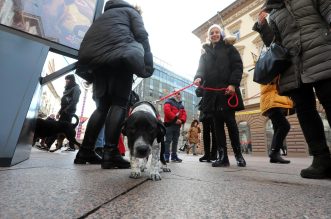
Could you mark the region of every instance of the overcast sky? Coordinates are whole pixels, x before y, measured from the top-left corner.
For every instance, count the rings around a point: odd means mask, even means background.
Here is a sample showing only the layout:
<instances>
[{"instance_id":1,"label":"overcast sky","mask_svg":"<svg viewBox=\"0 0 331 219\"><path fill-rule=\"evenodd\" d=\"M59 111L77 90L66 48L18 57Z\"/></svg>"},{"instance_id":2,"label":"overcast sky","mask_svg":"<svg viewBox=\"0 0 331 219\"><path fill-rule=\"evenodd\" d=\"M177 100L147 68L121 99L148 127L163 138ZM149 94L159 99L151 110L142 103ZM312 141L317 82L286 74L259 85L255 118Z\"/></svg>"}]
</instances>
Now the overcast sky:
<instances>
[{"instance_id":1,"label":"overcast sky","mask_svg":"<svg viewBox=\"0 0 331 219\"><path fill-rule=\"evenodd\" d=\"M171 65L177 74L179 74L189 79L193 79L197 68L201 49L200 40L191 32L212 17L227 6L234 2L234 0L205 0L201 1L193 0L126 0L133 5L138 4L144 13L142 14L145 25L150 37L149 36L152 51L154 55Z\"/></svg>"}]
</instances>

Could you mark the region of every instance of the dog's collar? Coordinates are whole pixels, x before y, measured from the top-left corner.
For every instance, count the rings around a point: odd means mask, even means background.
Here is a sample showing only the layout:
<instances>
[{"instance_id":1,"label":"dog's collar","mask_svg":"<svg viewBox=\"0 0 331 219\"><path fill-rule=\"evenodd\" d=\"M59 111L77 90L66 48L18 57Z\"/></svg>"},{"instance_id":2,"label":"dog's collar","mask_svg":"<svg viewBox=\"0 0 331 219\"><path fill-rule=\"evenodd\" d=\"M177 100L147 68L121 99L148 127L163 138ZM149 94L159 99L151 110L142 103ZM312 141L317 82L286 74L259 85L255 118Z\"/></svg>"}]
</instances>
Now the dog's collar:
<instances>
[{"instance_id":1,"label":"dog's collar","mask_svg":"<svg viewBox=\"0 0 331 219\"><path fill-rule=\"evenodd\" d=\"M139 111L143 111L151 114L156 118L157 118L157 116L154 109L153 109L151 105L147 104L141 104L137 106L131 111L131 115L132 114Z\"/></svg>"}]
</instances>

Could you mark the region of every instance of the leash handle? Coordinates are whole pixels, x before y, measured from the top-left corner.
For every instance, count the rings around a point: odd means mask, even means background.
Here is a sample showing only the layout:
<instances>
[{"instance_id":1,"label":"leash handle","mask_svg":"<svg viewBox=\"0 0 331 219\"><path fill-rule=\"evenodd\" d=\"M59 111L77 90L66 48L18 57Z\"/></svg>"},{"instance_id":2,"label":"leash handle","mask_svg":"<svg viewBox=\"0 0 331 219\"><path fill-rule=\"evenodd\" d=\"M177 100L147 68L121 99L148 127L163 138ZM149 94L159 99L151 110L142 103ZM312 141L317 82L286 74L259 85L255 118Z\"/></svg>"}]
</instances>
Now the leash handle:
<instances>
[{"instance_id":1,"label":"leash handle","mask_svg":"<svg viewBox=\"0 0 331 219\"><path fill-rule=\"evenodd\" d=\"M239 102L238 97L236 92L235 92L233 93L232 93L230 97L228 99L228 106L232 108L236 108L239 104ZM198 86L199 87L203 89L203 90L214 91L226 91L229 89L225 88L212 88L208 87ZM234 97L235 99L235 103L233 104L231 104L231 101Z\"/></svg>"}]
</instances>

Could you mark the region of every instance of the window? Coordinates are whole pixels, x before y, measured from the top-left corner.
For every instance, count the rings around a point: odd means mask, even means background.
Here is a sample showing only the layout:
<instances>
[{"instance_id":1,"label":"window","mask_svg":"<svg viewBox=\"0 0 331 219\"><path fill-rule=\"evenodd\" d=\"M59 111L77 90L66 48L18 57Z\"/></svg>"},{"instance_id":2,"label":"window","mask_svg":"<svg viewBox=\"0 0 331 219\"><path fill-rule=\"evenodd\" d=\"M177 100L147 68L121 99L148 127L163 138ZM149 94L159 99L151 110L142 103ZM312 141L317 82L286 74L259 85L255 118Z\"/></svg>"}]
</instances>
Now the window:
<instances>
[{"instance_id":1,"label":"window","mask_svg":"<svg viewBox=\"0 0 331 219\"><path fill-rule=\"evenodd\" d=\"M252 152L252 148L251 135L250 128L247 122L245 121L243 121L238 124L239 135L241 147L242 152L247 154L251 154Z\"/></svg>"},{"instance_id":2,"label":"window","mask_svg":"<svg viewBox=\"0 0 331 219\"><path fill-rule=\"evenodd\" d=\"M238 30L235 31L231 33L236 37L237 41L239 41L240 37L240 31Z\"/></svg>"}]
</instances>

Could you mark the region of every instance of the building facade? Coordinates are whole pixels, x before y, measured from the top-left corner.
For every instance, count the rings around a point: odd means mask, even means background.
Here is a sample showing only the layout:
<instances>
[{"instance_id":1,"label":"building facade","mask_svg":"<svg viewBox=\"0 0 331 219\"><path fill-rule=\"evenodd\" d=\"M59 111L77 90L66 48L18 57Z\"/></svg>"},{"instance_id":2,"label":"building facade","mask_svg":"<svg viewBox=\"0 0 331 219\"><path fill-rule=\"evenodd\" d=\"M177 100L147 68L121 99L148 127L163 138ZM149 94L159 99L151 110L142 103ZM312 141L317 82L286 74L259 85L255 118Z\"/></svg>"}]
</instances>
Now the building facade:
<instances>
[{"instance_id":1,"label":"building facade","mask_svg":"<svg viewBox=\"0 0 331 219\"><path fill-rule=\"evenodd\" d=\"M239 52L242 58L244 66L243 79L242 77L241 88L244 100L246 110L236 113L236 119L238 124L242 145L245 151L251 152L256 155L267 155L270 148L271 139L273 135L273 130L271 122L269 119L261 115L259 107L260 97L260 85L253 81L254 66L263 45L260 35L251 29L257 20L258 14L265 0L237 0L223 10L219 12L192 32L200 39L201 43L207 42L207 31L210 25L214 24L218 24L223 27L226 35L234 35L237 39L235 46ZM292 115L287 118L291 125L291 129L284 143L288 148L288 154L291 156L309 156L308 148L298 121L296 115ZM320 104L318 109L322 118L327 139L330 147L331 144L331 131L324 112Z\"/></svg>"}]
</instances>

